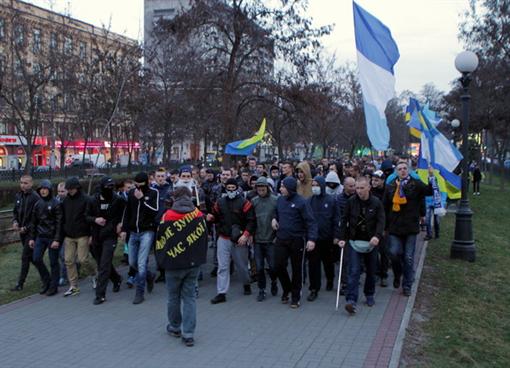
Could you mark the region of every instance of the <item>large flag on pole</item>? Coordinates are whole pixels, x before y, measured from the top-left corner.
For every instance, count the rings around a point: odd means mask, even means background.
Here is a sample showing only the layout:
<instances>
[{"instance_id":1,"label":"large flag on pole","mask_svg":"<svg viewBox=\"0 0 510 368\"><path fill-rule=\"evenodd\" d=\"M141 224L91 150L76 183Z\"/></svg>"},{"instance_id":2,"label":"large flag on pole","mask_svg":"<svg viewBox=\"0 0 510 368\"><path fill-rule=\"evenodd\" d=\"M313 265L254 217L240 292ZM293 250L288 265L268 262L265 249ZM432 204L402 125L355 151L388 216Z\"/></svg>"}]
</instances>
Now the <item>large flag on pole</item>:
<instances>
[{"instance_id":1,"label":"large flag on pole","mask_svg":"<svg viewBox=\"0 0 510 368\"><path fill-rule=\"evenodd\" d=\"M360 84L362 89L367 133L373 147L378 150L386 150L389 145L390 136L385 113L387 103L395 95L395 87L394 66L400 57L397 45L393 39L390 30L380 21L353 1L354 24Z\"/></svg>"},{"instance_id":2,"label":"large flag on pole","mask_svg":"<svg viewBox=\"0 0 510 368\"><path fill-rule=\"evenodd\" d=\"M421 139L419 160L417 166L417 173L424 182L427 182L428 170L429 165L433 167L440 191L447 193L448 197L452 199L456 199L460 198L461 192L461 178L453 172L463 158L461 154L455 146L436 128L437 115L427 108L421 108L417 100L411 98L406 111L406 120L411 130L411 134ZM429 120L432 116L435 120Z\"/></svg>"},{"instance_id":3,"label":"large flag on pole","mask_svg":"<svg viewBox=\"0 0 510 368\"><path fill-rule=\"evenodd\" d=\"M257 144L262 140L265 133L266 123L266 119L264 118L258 131L254 136L248 139L241 140L229 143L227 143L225 153L231 155L249 156L254 150Z\"/></svg>"}]
</instances>

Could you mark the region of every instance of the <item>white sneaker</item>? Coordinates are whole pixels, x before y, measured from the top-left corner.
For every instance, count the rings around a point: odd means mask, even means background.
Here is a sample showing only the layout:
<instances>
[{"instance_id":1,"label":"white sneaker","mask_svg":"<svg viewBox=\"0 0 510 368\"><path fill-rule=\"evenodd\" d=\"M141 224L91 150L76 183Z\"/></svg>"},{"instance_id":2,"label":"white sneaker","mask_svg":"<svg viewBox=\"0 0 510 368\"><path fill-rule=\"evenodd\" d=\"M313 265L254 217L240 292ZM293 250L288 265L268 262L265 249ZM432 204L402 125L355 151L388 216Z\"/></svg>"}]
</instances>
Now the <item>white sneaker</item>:
<instances>
[{"instance_id":1,"label":"white sneaker","mask_svg":"<svg viewBox=\"0 0 510 368\"><path fill-rule=\"evenodd\" d=\"M64 297L78 295L80 293L80 289L77 287L71 287L64 293Z\"/></svg>"}]
</instances>

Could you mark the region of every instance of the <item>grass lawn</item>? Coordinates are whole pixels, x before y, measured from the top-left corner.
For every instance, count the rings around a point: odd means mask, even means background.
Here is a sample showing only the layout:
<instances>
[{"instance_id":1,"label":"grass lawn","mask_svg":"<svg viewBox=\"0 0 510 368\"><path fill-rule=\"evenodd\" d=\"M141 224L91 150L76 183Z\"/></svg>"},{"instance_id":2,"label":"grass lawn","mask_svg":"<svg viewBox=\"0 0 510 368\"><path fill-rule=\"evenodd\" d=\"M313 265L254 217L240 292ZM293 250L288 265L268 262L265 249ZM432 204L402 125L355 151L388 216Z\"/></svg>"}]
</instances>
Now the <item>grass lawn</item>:
<instances>
[{"instance_id":1,"label":"grass lawn","mask_svg":"<svg viewBox=\"0 0 510 368\"><path fill-rule=\"evenodd\" d=\"M26 280L23 291L19 292L11 292L9 289L16 285L18 279L21 263L21 244L15 244L0 247L0 270L2 270L2 276L0 279L0 305L38 293L40 289L41 285L37 269L31 264L27 280ZM114 265L119 266L123 251L123 246L117 246L114 258ZM49 271L49 259L46 251L45 258L45 263ZM59 288L60 293L55 297L61 297L66 287ZM96 262L92 259L93 265Z\"/></svg>"},{"instance_id":2,"label":"grass lawn","mask_svg":"<svg viewBox=\"0 0 510 368\"><path fill-rule=\"evenodd\" d=\"M455 218L454 214L448 214L441 224L441 239L430 242L417 300L417 309L421 314L420 304L426 305L425 318L421 324L422 335L421 344L415 345L412 352L407 351L406 355L415 355L415 366L430 367L510 367L510 191L500 192L497 187L482 186L481 196L470 197L470 203L474 213L473 218L474 234L477 250L476 263L454 260L449 259L450 245L453 238Z\"/></svg>"}]
</instances>

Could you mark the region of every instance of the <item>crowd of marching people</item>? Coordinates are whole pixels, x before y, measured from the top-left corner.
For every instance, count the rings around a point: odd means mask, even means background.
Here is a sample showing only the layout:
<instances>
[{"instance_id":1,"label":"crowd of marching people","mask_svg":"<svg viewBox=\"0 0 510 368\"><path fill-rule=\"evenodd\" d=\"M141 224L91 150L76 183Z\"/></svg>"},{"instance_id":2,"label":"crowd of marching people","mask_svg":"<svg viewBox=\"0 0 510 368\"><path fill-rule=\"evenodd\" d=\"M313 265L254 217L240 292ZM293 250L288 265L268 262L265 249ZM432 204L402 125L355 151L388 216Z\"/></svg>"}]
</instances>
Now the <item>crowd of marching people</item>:
<instances>
[{"instance_id":1,"label":"crowd of marching people","mask_svg":"<svg viewBox=\"0 0 510 368\"><path fill-rule=\"evenodd\" d=\"M50 181L42 180L34 191L32 178L27 175L20 179L20 190L15 199L13 227L19 233L22 247L21 268L18 282L11 291L22 291L31 263L37 268L42 284L40 293L53 297L66 284L65 298L80 294L80 275L92 275L95 292L94 305L105 303L109 281L113 292L119 292L123 279L112 263L116 247L122 246L129 266L127 286L134 289L133 304L141 304L157 282L165 282L168 292L168 334L182 338L186 346L192 346L196 320L196 298L199 292L199 280L210 275L216 278L216 295L209 301L213 304L226 303L233 273L242 283L243 295L252 295L252 285L256 285L256 301L262 302L271 295L294 308L300 307L303 285L308 284L307 302L314 302L321 292L335 290L345 297L345 310L353 316L358 310L360 274L365 273L363 292L368 307L375 306L376 284L387 288L389 268L393 270L393 288L402 288L403 295L410 296L414 279L414 250L421 223L427 218L427 236L431 236L433 227L438 237L438 219L426 215L430 206L434 210L436 189L431 168L428 185L414 174L411 161L397 157L373 160L366 157L343 162L324 159L317 161L259 163L254 157L235 167L223 167L219 170L184 166L177 170L168 171L162 168L150 173L140 172L131 179L118 182L103 176L93 195L85 194L77 177L70 178L56 186L56 195ZM49 258L49 271L43 258L47 249ZM156 268L149 261L152 252L156 258ZM208 258L213 260L212 268L206 268ZM215 254L207 258L207 250Z\"/></svg>"}]
</instances>

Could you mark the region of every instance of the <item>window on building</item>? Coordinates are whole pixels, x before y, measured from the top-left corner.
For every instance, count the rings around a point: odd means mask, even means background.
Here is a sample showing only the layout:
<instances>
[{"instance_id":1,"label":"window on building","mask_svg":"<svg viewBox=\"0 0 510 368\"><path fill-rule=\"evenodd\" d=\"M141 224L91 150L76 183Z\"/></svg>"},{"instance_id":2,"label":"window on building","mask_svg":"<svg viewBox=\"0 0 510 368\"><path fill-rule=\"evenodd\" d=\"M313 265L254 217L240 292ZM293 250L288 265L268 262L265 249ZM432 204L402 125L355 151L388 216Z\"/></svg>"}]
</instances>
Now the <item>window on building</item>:
<instances>
[{"instance_id":1,"label":"window on building","mask_svg":"<svg viewBox=\"0 0 510 368\"><path fill-rule=\"evenodd\" d=\"M34 53L38 53L40 51L41 47L41 30L37 29L33 29L33 42L32 49Z\"/></svg>"},{"instance_id":2,"label":"window on building","mask_svg":"<svg viewBox=\"0 0 510 368\"><path fill-rule=\"evenodd\" d=\"M39 78L42 76L43 67L42 66L40 63L34 63L32 69L33 67L33 75Z\"/></svg>"},{"instance_id":3,"label":"window on building","mask_svg":"<svg viewBox=\"0 0 510 368\"><path fill-rule=\"evenodd\" d=\"M14 99L16 104L18 108L24 108L25 103L25 99L22 91L17 90L16 92L15 90Z\"/></svg>"},{"instance_id":4,"label":"window on building","mask_svg":"<svg viewBox=\"0 0 510 368\"><path fill-rule=\"evenodd\" d=\"M55 50L58 48L58 37L57 33L53 32L52 32L50 36L50 49Z\"/></svg>"},{"instance_id":5,"label":"window on building","mask_svg":"<svg viewBox=\"0 0 510 368\"><path fill-rule=\"evenodd\" d=\"M18 46L22 46L24 43L24 29L23 25L19 25L19 24L15 26L14 33L14 38L15 42Z\"/></svg>"},{"instance_id":6,"label":"window on building","mask_svg":"<svg viewBox=\"0 0 510 368\"><path fill-rule=\"evenodd\" d=\"M6 63L6 59L4 55L2 54L0 54L0 76L3 76L4 72L5 74Z\"/></svg>"},{"instance_id":7,"label":"window on building","mask_svg":"<svg viewBox=\"0 0 510 368\"><path fill-rule=\"evenodd\" d=\"M153 17L153 26L157 26L160 21L170 20L174 18L175 16L176 10L173 8L168 8L164 9L158 9L154 10Z\"/></svg>"},{"instance_id":8,"label":"window on building","mask_svg":"<svg viewBox=\"0 0 510 368\"><path fill-rule=\"evenodd\" d=\"M4 18L0 18L0 40L3 40L5 36L5 22Z\"/></svg>"},{"instance_id":9,"label":"window on building","mask_svg":"<svg viewBox=\"0 0 510 368\"><path fill-rule=\"evenodd\" d=\"M0 134L8 134L8 130L7 127L8 123L6 122L0 121Z\"/></svg>"},{"instance_id":10,"label":"window on building","mask_svg":"<svg viewBox=\"0 0 510 368\"><path fill-rule=\"evenodd\" d=\"M64 39L64 53L67 55L71 55L73 51L73 40L71 37L67 36Z\"/></svg>"},{"instance_id":11,"label":"window on building","mask_svg":"<svg viewBox=\"0 0 510 368\"><path fill-rule=\"evenodd\" d=\"M87 56L87 44L85 42L81 41L79 45L79 56L82 60L86 58Z\"/></svg>"}]
</instances>

